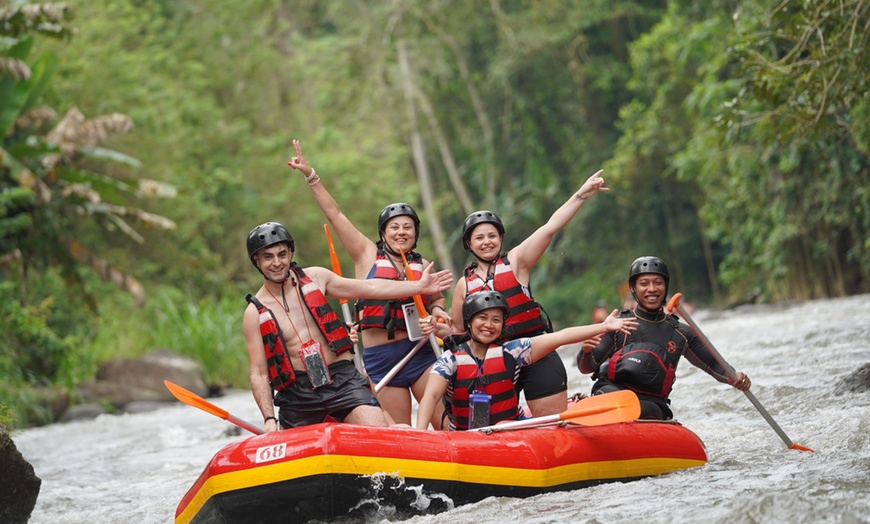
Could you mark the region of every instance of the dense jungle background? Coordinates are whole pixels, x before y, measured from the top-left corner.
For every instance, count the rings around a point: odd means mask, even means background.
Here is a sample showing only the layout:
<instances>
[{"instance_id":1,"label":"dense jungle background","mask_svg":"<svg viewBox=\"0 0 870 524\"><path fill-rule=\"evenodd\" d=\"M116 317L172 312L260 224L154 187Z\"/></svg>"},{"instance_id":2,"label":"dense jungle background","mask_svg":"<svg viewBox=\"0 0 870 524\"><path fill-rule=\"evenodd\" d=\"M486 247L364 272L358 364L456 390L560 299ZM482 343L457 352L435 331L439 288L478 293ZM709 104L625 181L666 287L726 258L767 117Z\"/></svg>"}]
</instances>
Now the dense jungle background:
<instances>
[{"instance_id":1,"label":"dense jungle background","mask_svg":"<svg viewBox=\"0 0 870 524\"><path fill-rule=\"evenodd\" d=\"M279 219L293 232L301 265L330 265L321 216L300 174L287 167L294 137L351 220L375 238L378 211L389 202L408 201L424 220L419 251L456 273L469 261L459 239L463 217L479 208L493 209L507 224L506 246L513 246L539 226L599 167L612 191L592 197L555 240L533 274L534 293L558 326L585 323L598 300L621 306L629 263L639 255L656 254L671 265L671 287L699 306L726 308L750 301L779 302L870 292L870 85L870 3L863 0L696 1L558 0L408 0L354 1L73 0L59 5L0 0L0 419L15 428L51 422L45 398L92 378L100 362L165 346L202 361L211 383L247 388L247 362L240 325L244 294L256 290L261 279L245 256L244 237L255 224ZM351 271L350 259L340 252L346 275Z\"/></svg>"}]
</instances>

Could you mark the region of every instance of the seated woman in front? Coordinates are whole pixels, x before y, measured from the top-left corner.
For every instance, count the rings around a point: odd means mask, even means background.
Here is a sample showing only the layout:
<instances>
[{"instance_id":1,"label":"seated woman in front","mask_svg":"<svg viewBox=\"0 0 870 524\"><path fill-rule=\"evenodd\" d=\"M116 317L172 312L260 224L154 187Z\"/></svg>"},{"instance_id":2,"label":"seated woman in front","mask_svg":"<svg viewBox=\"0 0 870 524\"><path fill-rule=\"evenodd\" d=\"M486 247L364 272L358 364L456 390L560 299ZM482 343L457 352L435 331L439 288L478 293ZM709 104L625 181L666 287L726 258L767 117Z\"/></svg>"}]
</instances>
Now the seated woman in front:
<instances>
[{"instance_id":1,"label":"seated woman in front","mask_svg":"<svg viewBox=\"0 0 870 524\"><path fill-rule=\"evenodd\" d=\"M519 418L520 409L514 387L520 369L537 361L562 345L581 342L586 339L610 331L619 331L629 334L636 326L636 320L616 317L617 309L601 323L585 326L577 326L528 338L521 338L504 342L502 330L509 308L504 297L496 291L481 291L467 297L462 307L463 325L470 339L443 353L432 370L417 412L416 428L427 429L437 405L445 395L451 405L446 414L450 417L450 430L472 429ZM434 330L440 338L449 335L450 328L443 324L436 324L430 317L421 321L422 334L427 335Z\"/></svg>"}]
</instances>

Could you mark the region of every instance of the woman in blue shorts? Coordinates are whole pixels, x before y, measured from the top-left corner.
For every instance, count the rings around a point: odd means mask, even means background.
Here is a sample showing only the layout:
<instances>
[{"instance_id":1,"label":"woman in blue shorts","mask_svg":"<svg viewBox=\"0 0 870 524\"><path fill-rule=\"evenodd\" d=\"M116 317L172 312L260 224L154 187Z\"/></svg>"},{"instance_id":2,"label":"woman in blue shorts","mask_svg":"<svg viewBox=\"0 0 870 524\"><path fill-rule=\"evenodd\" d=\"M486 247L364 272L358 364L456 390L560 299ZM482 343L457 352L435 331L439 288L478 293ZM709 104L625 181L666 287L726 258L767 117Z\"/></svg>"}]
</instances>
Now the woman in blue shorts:
<instances>
[{"instance_id":1,"label":"woman in blue shorts","mask_svg":"<svg viewBox=\"0 0 870 524\"><path fill-rule=\"evenodd\" d=\"M608 191L598 171L587 179L581 187L551 216L549 220L514 248L506 250L503 244L505 231L503 223L495 213L483 210L470 214L464 222L462 239L464 248L476 258L465 270L464 277L457 278L451 306L451 315L456 326L462 324L462 307L466 297L484 290L498 291L506 298L510 312L505 329L505 338L531 337L552 331L549 320L533 297L530 286L530 272L550 244L555 234L570 221L587 199L598 192ZM532 416L542 416L560 413L567 407L567 371L559 355L551 352L533 364L522 369L516 387L517 395L523 392Z\"/></svg>"},{"instance_id":2,"label":"woman in blue shorts","mask_svg":"<svg viewBox=\"0 0 870 524\"><path fill-rule=\"evenodd\" d=\"M414 209L406 203L397 203L386 206L378 217L379 240L375 243L361 233L342 212L304 156L299 141L293 140L297 155L287 164L303 173L315 200L354 263L355 277L359 279L375 279L408 280L402 255L405 255L415 281L429 262L414 251L419 237L420 221ZM364 349L363 358L366 372L373 383L379 383L416 345L408 339L402 305L413 304L412 297L395 300L359 300L356 306L359 332ZM437 358L432 347L426 342L377 395L380 404L396 423L411 425L412 404L411 395L418 401L424 393L430 370ZM451 319L446 310L446 301L441 293L421 297L428 313L449 323ZM436 410L431 419L434 428L440 429L442 407Z\"/></svg>"}]
</instances>

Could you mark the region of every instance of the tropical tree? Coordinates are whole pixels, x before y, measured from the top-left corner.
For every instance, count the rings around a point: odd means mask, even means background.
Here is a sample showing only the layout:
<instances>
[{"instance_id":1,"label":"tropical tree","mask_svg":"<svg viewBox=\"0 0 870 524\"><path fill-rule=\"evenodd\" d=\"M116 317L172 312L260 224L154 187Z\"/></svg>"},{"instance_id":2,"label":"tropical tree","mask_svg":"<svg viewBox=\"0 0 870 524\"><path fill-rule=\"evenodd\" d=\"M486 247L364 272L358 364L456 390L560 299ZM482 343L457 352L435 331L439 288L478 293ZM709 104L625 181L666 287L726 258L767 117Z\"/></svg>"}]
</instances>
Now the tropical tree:
<instances>
[{"instance_id":1,"label":"tropical tree","mask_svg":"<svg viewBox=\"0 0 870 524\"><path fill-rule=\"evenodd\" d=\"M82 332L83 326L58 327L58 318L84 306L96 307L87 284L86 272L94 272L133 294L140 305L145 298L141 284L127 272L120 270L99 253L108 246L123 244L122 239L143 242L133 223L149 228L172 229L174 222L136 207L135 203L145 198L172 195L172 187L134 176L140 162L119 152L99 147L111 134L131 131L131 119L119 114L88 119L73 106L59 121L53 108L38 105L59 59L51 50L31 59L30 54L35 38L41 35L62 38L70 36L71 11L62 4L6 5L0 12L1 45L0 52L0 124L4 134L0 151L0 281L14 298L6 307L12 309L4 330L3 351L14 355L12 359L25 373L25 378L38 381L52 378L65 344L45 340L66 340L67 336ZM44 299L65 288L69 303ZM61 289L45 289L53 274L59 274ZM45 326L33 325L34 319L41 319ZM123 168L105 167L107 161Z\"/></svg>"},{"instance_id":2,"label":"tropical tree","mask_svg":"<svg viewBox=\"0 0 870 524\"><path fill-rule=\"evenodd\" d=\"M702 210L714 233L731 246L722 266L726 283L745 282L764 290L766 297L776 300L824 298L870 290L870 110L870 5L863 1L818 0L810 2L786 1L770 7L762 3L734 13L735 29L717 61L733 71L734 81L710 126L697 136L701 145L692 147L686 156L696 158L696 150L715 136L724 146L721 153L694 172L708 191L708 201Z\"/></svg>"},{"instance_id":3,"label":"tropical tree","mask_svg":"<svg viewBox=\"0 0 870 524\"><path fill-rule=\"evenodd\" d=\"M672 195L682 192L688 205L678 222L682 231L698 223L706 264L711 286L718 282L728 286L728 302L750 299L774 300L827 297L868 290L868 239L870 235L870 209L867 135L868 79L867 29L870 16L866 2L784 1L770 7L766 2L712 2L702 7L691 1L672 1L663 20L632 47L634 101L623 109L620 124L625 131L616 149L613 165L633 182L645 179L656 185L668 180ZM685 263L689 245L678 246L681 252L675 258ZM652 194L668 195L667 188L661 187ZM668 225L669 239L679 238Z\"/></svg>"}]
</instances>

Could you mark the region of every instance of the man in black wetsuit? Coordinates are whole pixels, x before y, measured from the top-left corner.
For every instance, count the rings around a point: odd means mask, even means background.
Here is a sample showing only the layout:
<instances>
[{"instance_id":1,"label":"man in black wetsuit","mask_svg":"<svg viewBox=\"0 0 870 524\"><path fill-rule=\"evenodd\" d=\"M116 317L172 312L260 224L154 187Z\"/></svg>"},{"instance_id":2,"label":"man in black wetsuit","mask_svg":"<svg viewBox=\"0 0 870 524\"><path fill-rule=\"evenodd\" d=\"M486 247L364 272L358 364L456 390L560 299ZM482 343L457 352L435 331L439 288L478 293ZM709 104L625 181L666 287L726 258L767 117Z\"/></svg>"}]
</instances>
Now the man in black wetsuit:
<instances>
[{"instance_id":1,"label":"man in black wetsuit","mask_svg":"<svg viewBox=\"0 0 870 524\"><path fill-rule=\"evenodd\" d=\"M672 420L669 396L674 382L676 368L681 356L722 383L729 383L728 373L687 325L681 324L676 316L664 313L663 307L666 302L669 282L669 272L666 263L657 257L647 256L636 259L631 265L628 279L631 293L637 303L635 310L623 310L620 317L633 316L638 320L637 330L628 335L618 332L607 332L595 348L584 347L576 358L581 373L591 373L594 381L592 395L628 389L638 394L642 406L641 419ZM751 385L749 378L742 372L737 372L731 385L741 391L748 390Z\"/></svg>"}]
</instances>

